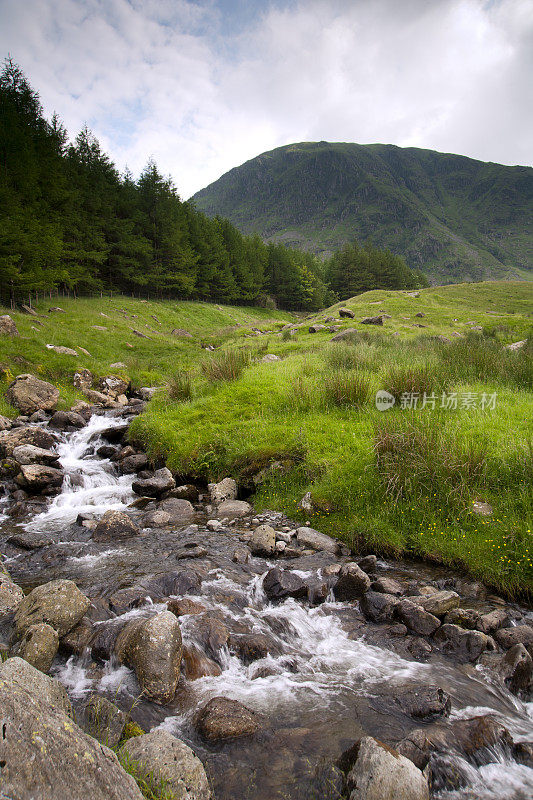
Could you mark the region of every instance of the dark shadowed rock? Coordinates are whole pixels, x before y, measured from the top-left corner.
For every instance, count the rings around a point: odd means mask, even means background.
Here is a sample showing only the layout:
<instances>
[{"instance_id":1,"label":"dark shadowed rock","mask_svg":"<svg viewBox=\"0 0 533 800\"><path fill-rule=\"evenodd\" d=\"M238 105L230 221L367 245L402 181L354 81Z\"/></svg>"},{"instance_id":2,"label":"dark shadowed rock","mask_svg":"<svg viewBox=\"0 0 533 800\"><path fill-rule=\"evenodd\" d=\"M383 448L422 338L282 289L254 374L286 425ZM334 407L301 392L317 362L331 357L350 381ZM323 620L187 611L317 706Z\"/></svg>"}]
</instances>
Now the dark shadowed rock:
<instances>
[{"instance_id":1,"label":"dark shadowed rock","mask_svg":"<svg viewBox=\"0 0 533 800\"><path fill-rule=\"evenodd\" d=\"M373 591L368 591L362 597L360 601L360 607L362 612L366 617L374 622L382 623L383 622L391 622L394 616L394 613L399 601L394 595Z\"/></svg>"},{"instance_id":2,"label":"dark shadowed rock","mask_svg":"<svg viewBox=\"0 0 533 800\"><path fill-rule=\"evenodd\" d=\"M266 574L263 580L263 588L268 599L271 600L281 600L287 597L302 598L307 598L307 586L301 578L289 570L283 570L276 567L269 570Z\"/></svg>"},{"instance_id":3,"label":"dark shadowed rock","mask_svg":"<svg viewBox=\"0 0 533 800\"><path fill-rule=\"evenodd\" d=\"M195 615L203 613L206 611L205 607L199 603L187 598L175 598L168 601L167 608L178 617L186 615Z\"/></svg>"},{"instance_id":4,"label":"dark shadowed rock","mask_svg":"<svg viewBox=\"0 0 533 800\"><path fill-rule=\"evenodd\" d=\"M155 471L150 477L143 479L139 478L133 482L132 487L134 492L141 496L154 497L158 497L175 487L175 481L169 469L165 467Z\"/></svg>"},{"instance_id":5,"label":"dark shadowed rock","mask_svg":"<svg viewBox=\"0 0 533 800\"><path fill-rule=\"evenodd\" d=\"M137 473L144 469L148 466L148 457L143 453L136 453L119 460L118 465L119 472L122 474L132 474Z\"/></svg>"},{"instance_id":6,"label":"dark shadowed rock","mask_svg":"<svg viewBox=\"0 0 533 800\"><path fill-rule=\"evenodd\" d=\"M194 616L187 625L187 631L189 638L193 639L201 648L211 656L217 656L221 648L225 646L229 640L230 632L228 628L222 620L207 613Z\"/></svg>"},{"instance_id":7,"label":"dark shadowed rock","mask_svg":"<svg viewBox=\"0 0 533 800\"><path fill-rule=\"evenodd\" d=\"M494 638L504 649L508 649L517 644L524 644L525 646L533 644L533 627L524 624L506 628L501 628L494 633Z\"/></svg>"},{"instance_id":8,"label":"dark shadowed rock","mask_svg":"<svg viewBox=\"0 0 533 800\"><path fill-rule=\"evenodd\" d=\"M349 318L351 319L355 318L355 313L351 310L347 308L343 307L338 309L338 313L341 318Z\"/></svg>"},{"instance_id":9,"label":"dark shadowed rock","mask_svg":"<svg viewBox=\"0 0 533 800\"><path fill-rule=\"evenodd\" d=\"M63 431L73 431L83 428L86 424L86 420L79 414L73 411L56 411L51 418L49 422L50 427Z\"/></svg>"},{"instance_id":10,"label":"dark shadowed rock","mask_svg":"<svg viewBox=\"0 0 533 800\"><path fill-rule=\"evenodd\" d=\"M399 695L396 699L396 701L404 713L415 718L422 719L428 719L440 716L448 716L451 708L451 701L449 696L442 688L435 686L419 686L413 689L401 690Z\"/></svg>"},{"instance_id":11,"label":"dark shadowed rock","mask_svg":"<svg viewBox=\"0 0 533 800\"><path fill-rule=\"evenodd\" d=\"M382 325L383 325L383 318L380 314L376 316L368 317L363 318L360 322L361 324Z\"/></svg>"},{"instance_id":12,"label":"dark shadowed rock","mask_svg":"<svg viewBox=\"0 0 533 800\"><path fill-rule=\"evenodd\" d=\"M279 654L279 649L274 640L263 634L257 633L249 634L233 634L230 636L229 643L230 650L234 653L247 665L251 664L254 661L264 658L270 654Z\"/></svg>"},{"instance_id":13,"label":"dark shadowed rock","mask_svg":"<svg viewBox=\"0 0 533 800\"><path fill-rule=\"evenodd\" d=\"M196 724L199 731L204 738L210 741L215 741L253 735L260 728L260 717L238 701L216 696L202 708L197 717Z\"/></svg>"},{"instance_id":14,"label":"dark shadowed rock","mask_svg":"<svg viewBox=\"0 0 533 800\"><path fill-rule=\"evenodd\" d=\"M16 377L14 381L10 384L6 392L6 400L20 410L22 414L31 414L36 411L40 410L49 411L55 410L59 397L59 391L56 387L49 383L41 380L30 374L23 374Z\"/></svg>"},{"instance_id":15,"label":"dark shadowed rock","mask_svg":"<svg viewBox=\"0 0 533 800\"><path fill-rule=\"evenodd\" d=\"M439 619L411 601L404 599L399 602L396 611L397 616L412 632L429 637L440 625Z\"/></svg>"},{"instance_id":16,"label":"dark shadowed rock","mask_svg":"<svg viewBox=\"0 0 533 800\"><path fill-rule=\"evenodd\" d=\"M508 628L510 625L510 616L504 608L499 608L480 616L478 623L475 627L482 632L488 634L492 634L497 630L501 628Z\"/></svg>"},{"instance_id":17,"label":"dark shadowed rock","mask_svg":"<svg viewBox=\"0 0 533 800\"><path fill-rule=\"evenodd\" d=\"M523 644L519 643L509 649L501 660L497 670L502 679L509 687L512 692L517 693L521 691L527 692L532 688L533 682L533 660L529 652Z\"/></svg>"},{"instance_id":18,"label":"dark shadowed rock","mask_svg":"<svg viewBox=\"0 0 533 800\"><path fill-rule=\"evenodd\" d=\"M476 660L487 647L488 640L486 635L478 631L466 630L456 625L444 624L436 632L433 637L435 642L443 652L456 658L462 663Z\"/></svg>"},{"instance_id":19,"label":"dark shadowed rock","mask_svg":"<svg viewBox=\"0 0 533 800\"><path fill-rule=\"evenodd\" d=\"M347 601L357 599L363 595L369 588L371 582L369 576L364 572L360 568L355 562L349 562L343 566L336 584L334 588L335 599Z\"/></svg>"},{"instance_id":20,"label":"dark shadowed rock","mask_svg":"<svg viewBox=\"0 0 533 800\"><path fill-rule=\"evenodd\" d=\"M95 694L91 694L84 706L84 728L87 733L109 748L116 748L121 738L125 725L130 721L131 717L106 698Z\"/></svg>"},{"instance_id":21,"label":"dark shadowed rock","mask_svg":"<svg viewBox=\"0 0 533 800\"><path fill-rule=\"evenodd\" d=\"M108 510L99 521L93 533L93 540L97 542L124 539L139 535L140 530L136 523L124 512L116 510Z\"/></svg>"}]
</instances>

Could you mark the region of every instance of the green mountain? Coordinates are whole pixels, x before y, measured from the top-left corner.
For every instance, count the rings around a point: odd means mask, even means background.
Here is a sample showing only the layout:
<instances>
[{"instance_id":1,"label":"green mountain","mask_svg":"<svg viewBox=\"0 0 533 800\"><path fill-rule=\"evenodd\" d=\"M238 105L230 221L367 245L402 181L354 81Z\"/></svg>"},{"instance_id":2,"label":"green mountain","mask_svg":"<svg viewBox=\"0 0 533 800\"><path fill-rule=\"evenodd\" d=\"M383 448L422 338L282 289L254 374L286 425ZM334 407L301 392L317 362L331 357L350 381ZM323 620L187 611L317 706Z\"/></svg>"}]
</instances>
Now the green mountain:
<instances>
[{"instance_id":1,"label":"green mountain","mask_svg":"<svg viewBox=\"0 0 533 800\"><path fill-rule=\"evenodd\" d=\"M227 173L193 197L196 207L211 216L225 216L244 233L258 233L266 240L303 248L325 257L355 237L363 241L371 237L374 244L404 256L410 267L423 269L435 282L510 277L533 278L533 168L481 162L461 156L420 149L377 144L330 143L322 141L292 144L262 154Z\"/></svg>"}]
</instances>

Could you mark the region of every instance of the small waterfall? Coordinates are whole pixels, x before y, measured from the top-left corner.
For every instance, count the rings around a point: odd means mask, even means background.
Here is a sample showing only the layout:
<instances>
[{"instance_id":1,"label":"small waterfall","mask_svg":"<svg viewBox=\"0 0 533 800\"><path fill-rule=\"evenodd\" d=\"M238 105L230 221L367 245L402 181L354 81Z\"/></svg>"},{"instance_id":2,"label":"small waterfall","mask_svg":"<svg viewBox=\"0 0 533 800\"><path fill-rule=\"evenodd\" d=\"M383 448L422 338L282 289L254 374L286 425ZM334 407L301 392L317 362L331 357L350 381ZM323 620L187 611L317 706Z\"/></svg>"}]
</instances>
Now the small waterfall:
<instances>
[{"instance_id":1,"label":"small waterfall","mask_svg":"<svg viewBox=\"0 0 533 800\"><path fill-rule=\"evenodd\" d=\"M68 435L57 447L61 465L65 473L61 493L53 499L46 511L36 516L26 527L30 531L39 532L56 531L59 526L67 526L74 522L79 514L89 514L98 517L110 509L123 509L133 498L131 487L134 475L117 476L110 461L96 456L96 451L104 441L98 434L104 430L122 425L124 420L93 415L87 425L80 430Z\"/></svg>"}]
</instances>

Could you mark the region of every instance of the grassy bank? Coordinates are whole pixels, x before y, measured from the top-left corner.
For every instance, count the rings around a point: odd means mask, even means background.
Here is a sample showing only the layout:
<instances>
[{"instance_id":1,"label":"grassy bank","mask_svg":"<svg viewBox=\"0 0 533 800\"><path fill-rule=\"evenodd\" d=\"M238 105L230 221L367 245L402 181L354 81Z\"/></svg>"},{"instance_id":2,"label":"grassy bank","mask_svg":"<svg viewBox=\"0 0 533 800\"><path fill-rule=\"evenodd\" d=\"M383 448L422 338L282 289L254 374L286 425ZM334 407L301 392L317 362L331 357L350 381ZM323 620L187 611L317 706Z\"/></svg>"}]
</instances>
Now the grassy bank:
<instances>
[{"instance_id":1,"label":"grassy bank","mask_svg":"<svg viewBox=\"0 0 533 800\"><path fill-rule=\"evenodd\" d=\"M533 370L531 345L513 353L503 345L531 335L531 284L514 282L461 285L422 290L416 298L404 292L369 292L344 304L353 309L356 320L343 320L342 327L355 327L358 332L343 342L332 343L328 330L310 335L308 325L335 316L339 305L303 321L278 312L221 308L199 304L142 304L131 301L77 301L92 304L93 319L79 319L79 306L64 304L66 314L49 315L42 321L55 333L54 344L83 345L92 357L61 363L61 380L66 380L77 365L104 374L112 361L122 360L130 377L140 385L169 383L169 391L162 390L134 425L134 432L154 455L165 456L172 470L213 480L231 474L253 493L257 508L280 508L295 518L336 534L362 552L409 553L468 568L473 574L509 593L533 590L531 535L533 518L532 413ZM32 331L31 339L1 345L24 351L28 370L42 364L42 373L53 379L57 356L44 348L45 336ZM381 388L398 398L391 411L378 412L373 399ZM401 408L403 393L427 394L425 407ZM139 315L134 324L152 338L136 340L120 308ZM383 327L361 326L358 319L383 312L389 315ZM171 327L186 327L195 338L177 340L168 333ZM302 513L297 506L304 493L311 492L313 512ZM200 338L222 346L210 355L199 347ZM254 326L270 332L253 338L244 338ZM480 516L478 503L489 503L493 513ZM262 364L265 353L276 354L281 360ZM31 319L20 318L20 327L27 334ZM293 333L279 331L289 319L295 329ZM94 324L107 326L108 332L92 330Z\"/></svg>"}]
</instances>

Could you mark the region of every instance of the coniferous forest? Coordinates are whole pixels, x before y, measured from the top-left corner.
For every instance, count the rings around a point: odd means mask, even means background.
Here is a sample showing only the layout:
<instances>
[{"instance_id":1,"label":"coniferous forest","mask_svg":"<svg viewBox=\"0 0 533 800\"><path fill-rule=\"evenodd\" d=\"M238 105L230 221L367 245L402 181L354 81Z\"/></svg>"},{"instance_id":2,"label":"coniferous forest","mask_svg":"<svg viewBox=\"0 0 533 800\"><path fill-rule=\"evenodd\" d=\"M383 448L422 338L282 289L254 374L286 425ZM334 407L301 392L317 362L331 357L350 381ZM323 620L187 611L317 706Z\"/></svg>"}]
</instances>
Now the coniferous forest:
<instances>
[{"instance_id":1,"label":"coniferous forest","mask_svg":"<svg viewBox=\"0 0 533 800\"><path fill-rule=\"evenodd\" d=\"M263 242L258 235L244 236L228 221L219 217L210 218L197 210L192 202L182 201L171 179L163 176L151 159L137 180L127 171L121 175L88 128L82 129L71 144L58 115L46 120L38 95L13 60L7 59L0 77L0 301L6 303L24 302L33 295L58 291L80 294L111 291L157 298L194 299L248 305L274 303L285 309L316 310L335 301L372 288L417 288L425 279L409 269L401 258L366 244L363 248L351 243L325 263L310 253Z\"/></svg>"}]
</instances>

